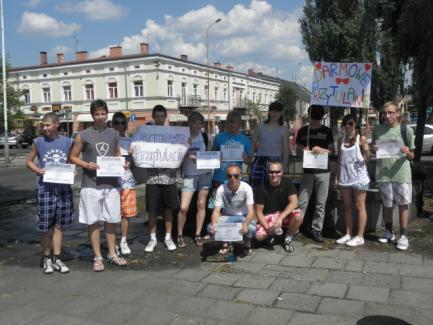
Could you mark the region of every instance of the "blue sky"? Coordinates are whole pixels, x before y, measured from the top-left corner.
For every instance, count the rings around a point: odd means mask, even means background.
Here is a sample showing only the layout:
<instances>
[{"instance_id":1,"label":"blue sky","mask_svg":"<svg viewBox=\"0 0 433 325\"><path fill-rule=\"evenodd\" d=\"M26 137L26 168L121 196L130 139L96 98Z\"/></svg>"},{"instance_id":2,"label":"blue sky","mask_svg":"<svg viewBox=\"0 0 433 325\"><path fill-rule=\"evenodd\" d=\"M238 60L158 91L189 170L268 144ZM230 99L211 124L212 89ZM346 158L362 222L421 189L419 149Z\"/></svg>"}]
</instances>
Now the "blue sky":
<instances>
[{"instance_id":1,"label":"blue sky","mask_svg":"<svg viewBox=\"0 0 433 325\"><path fill-rule=\"evenodd\" d=\"M65 60L73 60L75 50L87 50L92 58L106 54L109 46L121 45L125 54L139 53L139 42L149 42L151 54L157 52L177 57L186 53L190 60L205 64L206 56L205 32L208 26L219 17L222 21L210 29L210 43L211 63L219 61L224 65L231 64L238 71L245 72L249 68L289 80L293 78L308 86L311 82L311 65L302 44L298 21L302 12L303 0L239 0L235 1L229 0L210 1L194 0L181 1L177 0L74 0L3 0L5 8L6 49L12 66L21 66L39 64L39 51L48 51L49 62L54 62L56 53L61 52L65 54Z\"/></svg>"}]
</instances>

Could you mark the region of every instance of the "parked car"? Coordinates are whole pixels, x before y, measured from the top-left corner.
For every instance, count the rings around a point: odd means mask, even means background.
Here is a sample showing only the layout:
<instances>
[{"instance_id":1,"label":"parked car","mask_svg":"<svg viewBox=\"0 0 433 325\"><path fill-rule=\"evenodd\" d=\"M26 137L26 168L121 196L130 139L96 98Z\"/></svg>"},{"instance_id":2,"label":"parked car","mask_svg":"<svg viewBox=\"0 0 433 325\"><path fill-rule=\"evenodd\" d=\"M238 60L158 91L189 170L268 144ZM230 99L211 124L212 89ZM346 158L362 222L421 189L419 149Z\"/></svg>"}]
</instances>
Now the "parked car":
<instances>
[{"instance_id":1,"label":"parked car","mask_svg":"<svg viewBox=\"0 0 433 325\"><path fill-rule=\"evenodd\" d=\"M12 147L18 148L18 147L22 148L26 148L29 144L27 141L21 134L9 133L8 137L8 141L9 147L14 148ZM4 147L6 140L5 134L2 134L0 137L0 147Z\"/></svg>"},{"instance_id":2,"label":"parked car","mask_svg":"<svg viewBox=\"0 0 433 325\"><path fill-rule=\"evenodd\" d=\"M423 139L423 144L422 153L425 153L433 155L433 125L427 124L425 124L424 134ZM410 124L410 127L412 127L414 131L414 134L416 134L416 124Z\"/></svg>"}]
</instances>

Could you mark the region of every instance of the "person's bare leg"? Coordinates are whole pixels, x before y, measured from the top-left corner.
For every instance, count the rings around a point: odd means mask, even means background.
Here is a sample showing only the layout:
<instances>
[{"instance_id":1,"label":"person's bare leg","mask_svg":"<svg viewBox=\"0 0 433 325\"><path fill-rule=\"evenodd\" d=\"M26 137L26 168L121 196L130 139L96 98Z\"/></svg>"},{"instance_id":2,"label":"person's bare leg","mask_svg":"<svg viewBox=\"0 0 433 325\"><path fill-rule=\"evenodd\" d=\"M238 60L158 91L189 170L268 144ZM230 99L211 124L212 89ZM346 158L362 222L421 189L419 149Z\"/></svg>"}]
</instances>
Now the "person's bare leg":
<instances>
[{"instance_id":1,"label":"person's bare leg","mask_svg":"<svg viewBox=\"0 0 433 325\"><path fill-rule=\"evenodd\" d=\"M179 236L183 236L183 231L186 219L186 215L190 205L194 192L182 192L181 195L181 202L179 211L177 217L177 222L178 234Z\"/></svg>"},{"instance_id":2,"label":"person's bare leg","mask_svg":"<svg viewBox=\"0 0 433 325\"><path fill-rule=\"evenodd\" d=\"M353 221L352 208L353 204L352 195L352 189L350 188L342 188L341 190L341 194L343 203L344 211L344 218L346 226L346 234L349 234L351 237L353 234Z\"/></svg>"},{"instance_id":3,"label":"person's bare leg","mask_svg":"<svg viewBox=\"0 0 433 325\"><path fill-rule=\"evenodd\" d=\"M126 238L128 234L129 222L129 218L123 217L122 216L120 224L121 228L121 236Z\"/></svg>"},{"instance_id":4,"label":"person's bare leg","mask_svg":"<svg viewBox=\"0 0 433 325\"><path fill-rule=\"evenodd\" d=\"M366 193L367 192L363 191L354 190L355 201L355 205L357 210L358 220L358 230L357 235L362 238L364 237L365 228L366 226L367 216L365 204L366 197Z\"/></svg>"},{"instance_id":5,"label":"person's bare leg","mask_svg":"<svg viewBox=\"0 0 433 325\"><path fill-rule=\"evenodd\" d=\"M63 233L60 227L56 226L54 227L53 240L53 254L57 256L61 254L62 244L62 239Z\"/></svg>"},{"instance_id":6,"label":"person's bare leg","mask_svg":"<svg viewBox=\"0 0 433 325\"><path fill-rule=\"evenodd\" d=\"M392 219L393 213L393 209L392 207L388 208L387 207L383 207L383 220L385 224L388 223L393 223L393 217Z\"/></svg>"},{"instance_id":7,"label":"person's bare leg","mask_svg":"<svg viewBox=\"0 0 433 325\"><path fill-rule=\"evenodd\" d=\"M287 231L287 235L292 236L294 236L297 232L303 221L303 219L302 215L299 214L292 218L292 220L291 220Z\"/></svg>"},{"instance_id":8,"label":"person's bare leg","mask_svg":"<svg viewBox=\"0 0 433 325\"><path fill-rule=\"evenodd\" d=\"M199 236L201 233L206 213L206 201L208 193L208 190L200 190L198 194L197 207L196 231L196 233L195 234Z\"/></svg>"},{"instance_id":9,"label":"person's bare leg","mask_svg":"<svg viewBox=\"0 0 433 325\"><path fill-rule=\"evenodd\" d=\"M172 233L172 228L173 214L171 209L165 209L165 225L166 233Z\"/></svg>"},{"instance_id":10,"label":"person's bare leg","mask_svg":"<svg viewBox=\"0 0 433 325\"><path fill-rule=\"evenodd\" d=\"M157 227L156 220L157 215L153 213L149 213L148 218L148 222L149 230L150 234L156 234Z\"/></svg>"},{"instance_id":11,"label":"person's bare leg","mask_svg":"<svg viewBox=\"0 0 433 325\"><path fill-rule=\"evenodd\" d=\"M44 256L51 256L52 237L53 231L52 229L42 233L42 238L41 242Z\"/></svg>"},{"instance_id":12,"label":"person's bare leg","mask_svg":"<svg viewBox=\"0 0 433 325\"><path fill-rule=\"evenodd\" d=\"M107 243L108 252L110 256L116 256L115 240L116 238L116 223L110 223L106 222L104 223L104 227Z\"/></svg>"},{"instance_id":13,"label":"person's bare leg","mask_svg":"<svg viewBox=\"0 0 433 325\"><path fill-rule=\"evenodd\" d=\"M400 229L406 229L408 225L409 216L409 212L408 205L399 205L399 213Z\"/></svg>"},{"instance_id":14,"label":"person's bare leg","mask_svg":"<svg viewBox=\"0 0 433 325\"><path fill-rule=\"evenodd\" d=\"M88 226L88 232L92 247L95 257L101 257L100 241L99 224L97 223L93 224Z\"/></svg>"}]
</instances>

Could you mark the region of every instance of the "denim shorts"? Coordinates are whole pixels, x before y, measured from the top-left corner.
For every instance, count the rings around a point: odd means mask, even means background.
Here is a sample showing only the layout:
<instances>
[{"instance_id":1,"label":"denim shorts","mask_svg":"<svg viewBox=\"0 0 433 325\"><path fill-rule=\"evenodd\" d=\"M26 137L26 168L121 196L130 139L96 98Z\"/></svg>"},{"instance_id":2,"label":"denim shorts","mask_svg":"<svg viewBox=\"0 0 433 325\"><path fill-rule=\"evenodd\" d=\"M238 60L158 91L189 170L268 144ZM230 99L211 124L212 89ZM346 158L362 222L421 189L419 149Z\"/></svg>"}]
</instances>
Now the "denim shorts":
<instances>
[{"instance_id":1,"label":"denim shorts","mask_svg":"<svg viewBox=\"0 0 433 325\"><path fill-rule=\"evenodd\" d=\"M367 191L369 188L369 183L363 183L365 184L359 183L361 184L355 184L344 186L346 185L339 185L339 186L353 189L361 191Z\"/></svg>"},{"instance_id":2,"label":"denim shorts","mask_svg":"<svg viewBox=\"0 0 433 325\"><path fill-rule=\"evenodd\" d=\"M198 190L210 189L212 181L212 176L210 172L206 173L197 175L187 176L183 179L182 192L194 192Z\"/></svg>"}]
</instances>

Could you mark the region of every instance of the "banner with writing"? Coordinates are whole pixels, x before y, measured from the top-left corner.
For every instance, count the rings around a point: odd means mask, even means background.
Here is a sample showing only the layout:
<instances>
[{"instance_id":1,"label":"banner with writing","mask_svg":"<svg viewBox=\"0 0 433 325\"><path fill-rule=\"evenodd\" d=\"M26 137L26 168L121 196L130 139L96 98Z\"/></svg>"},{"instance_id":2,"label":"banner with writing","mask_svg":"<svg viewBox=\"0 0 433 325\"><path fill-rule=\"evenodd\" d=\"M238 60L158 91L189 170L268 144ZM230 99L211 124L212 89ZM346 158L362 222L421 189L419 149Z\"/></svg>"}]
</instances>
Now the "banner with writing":
<instances>
[{"instance_id":1,"label":"banner with writing","mask_svg":"<svg viewBox=\"0 0 433 325\"><path fill-rule=\"evenodd\" d=\"M312 90L311 95L311 104L316 104L328 106L357 107L368 107L370 100L370 92L372 76L372 63L345 63L323 62L314 62Z\"/></svg>"},{"instance_id":2,"label":"banner with writing","mask_svg":"<svg viewBox=\"0 0 433 325\"><path fill-rule=\"evenodd\" d=\"M178 127L152 126L146 125L139 127L133 137L133 141L131 145L133 153L133 159L136 166L143 168L179 168L189 147L188 139L190 135L188 127Z\"/></svg>"}]
</instances>

